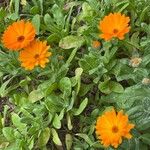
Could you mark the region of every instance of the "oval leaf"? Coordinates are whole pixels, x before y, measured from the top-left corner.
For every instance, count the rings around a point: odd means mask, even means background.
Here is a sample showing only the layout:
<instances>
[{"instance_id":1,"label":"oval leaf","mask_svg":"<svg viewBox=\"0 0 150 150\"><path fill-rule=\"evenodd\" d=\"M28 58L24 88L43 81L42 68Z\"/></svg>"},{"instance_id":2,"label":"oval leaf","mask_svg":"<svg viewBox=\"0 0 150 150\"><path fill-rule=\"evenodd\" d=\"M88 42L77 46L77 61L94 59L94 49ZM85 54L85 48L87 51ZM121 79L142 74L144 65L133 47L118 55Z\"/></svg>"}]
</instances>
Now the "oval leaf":
<instances>
[{"instance_id":1,"label":"oval leaf","mask_svg":"<svg viewBox=\"0 0 150 150\"><path fill-rule=\"evenodd\" d=\"M40 16L41 15L37 14L33 17L32 22L35 27L36 31L37 36L39 34L40 26Z\"/></svg>"},{"instance_id":2,"label":"oval leaf","mask_svg":"<svg viewBox=\"0 0 150 150\"><path fill-rule=\"evenodd\" d=\"M65 141L67 150L71 150L72 145L73 141L72 136L70 134L66 134Z\"/></svg>"},{"instance_id":3,"label":"oval leaf","mask_svg":"<svg viewBox=\"0 0 150 150\"><path fill-rule=\"evenodd\" d=\"M38 139L38 146L41 147L45 146L49 140L50 136L50 129L48 127L44 129L41 133Z\"/></svg>"},{"instance_id":4,"label":"oval leaf","mask_svg":"<svg viewBox=\"0 0 150 150\"><path fill-rule=\"evenodd\" d=\"M33 103L37 101L42 99L44 96L44 94L40 91L42 90L35 90L30 93L28 98L30 102L31 101Z\"/></svg>"},{"instance_id":5,"label":"oval leaf","mask_svg":"<svg viewBox=\"0 0 150 150\"><path fill-rule=\"evenodd\" d=\"M59 42L59 46L64 49L67 49L81 47L82 46L84 42L84 38L80 36L75 36L69 35L71 36L68 36L60 40L62 41Z\"/></svg>"},{"instance_id":6,"label":"oval leaf","mask_svg":"<svg viewBox=\"0 0 150 150\"><path fill-rule=\"evenodd\" d=\"M72 90L71 83L71 82L69 78L67 77L65 77L61 79L59 83L59 87L62 92L69 96L71 93L71 88Z\"/></svg>"},{"instance_id":7,"label":"oval leaf","mask_svg":"<svg viewBox=\"0 0 150 150\"><path fill-rule=\"evenodd\" d=\"M56 129L60 129L61 127L61 122L59 117L56 113L55 116L53 120L53 125Z\"/></svg>"},{"instance_id":8,"label":"oval leaf","mask_svg":"<svg viewBox=\"0 0 150 150\"><path fill-rule=\"evenodd\" d=\"M58 134L55 129L52 128L51 132L52 130L53 141L56 145L61 146L62 146L62 142L61 142L59 137Z\"/></svg>"},{"instance_id":9,"label":"oval leaf","mask_svg":"<svg viewBox=\"0 0 150 150\"><path fill-rule=\"evenodd\" d=\"M74 115L76 116L81 114L86 107L88 103L88 99L86 97L82 102L77 110L75 111Z\"/></svg>"}]
</instances>

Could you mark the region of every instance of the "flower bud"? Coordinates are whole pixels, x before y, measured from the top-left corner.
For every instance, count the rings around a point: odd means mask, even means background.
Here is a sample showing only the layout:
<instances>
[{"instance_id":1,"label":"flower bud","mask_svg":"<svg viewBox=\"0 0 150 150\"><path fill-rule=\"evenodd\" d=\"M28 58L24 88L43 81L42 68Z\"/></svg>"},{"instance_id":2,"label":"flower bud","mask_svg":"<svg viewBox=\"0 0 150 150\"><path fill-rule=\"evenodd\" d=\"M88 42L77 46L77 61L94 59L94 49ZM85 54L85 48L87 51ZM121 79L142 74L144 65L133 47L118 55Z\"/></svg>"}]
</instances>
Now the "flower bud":
<instances>
[{"instance_id":1,"label":"flower bud","mask_svg":"<svg viewBox=\"0 0 150 150\"><path fill-rule=\"evenodd\" d=\"M97 41L92 41L92 47L94 48L98 48L102 45L101 44L100 42L96 40Z\"/></svg>"}]
</instances>

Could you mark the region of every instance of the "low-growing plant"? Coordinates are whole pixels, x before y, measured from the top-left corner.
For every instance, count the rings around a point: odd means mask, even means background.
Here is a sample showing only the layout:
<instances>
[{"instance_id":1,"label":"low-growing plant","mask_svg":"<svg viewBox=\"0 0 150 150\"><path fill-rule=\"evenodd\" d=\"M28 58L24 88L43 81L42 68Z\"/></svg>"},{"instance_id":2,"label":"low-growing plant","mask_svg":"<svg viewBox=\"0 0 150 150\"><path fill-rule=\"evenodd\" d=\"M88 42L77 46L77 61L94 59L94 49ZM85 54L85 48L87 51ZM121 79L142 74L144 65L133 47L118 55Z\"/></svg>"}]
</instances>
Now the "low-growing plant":
<instances>
[{"instance_id":1,"label":"low-growing plant","mask_svg":"<svg viewBox=\"0 0 150 150\"><path fill-rule=\"evenodd\" d=\"M111 150L115 149L122 150L148 150L150 146L150 45L150 5L149 0L74 0L6 0L0 1L0 34L1 38L0 47L0 150L7 150L95 150L102 149Z\"/></svg>"}]
</instances>

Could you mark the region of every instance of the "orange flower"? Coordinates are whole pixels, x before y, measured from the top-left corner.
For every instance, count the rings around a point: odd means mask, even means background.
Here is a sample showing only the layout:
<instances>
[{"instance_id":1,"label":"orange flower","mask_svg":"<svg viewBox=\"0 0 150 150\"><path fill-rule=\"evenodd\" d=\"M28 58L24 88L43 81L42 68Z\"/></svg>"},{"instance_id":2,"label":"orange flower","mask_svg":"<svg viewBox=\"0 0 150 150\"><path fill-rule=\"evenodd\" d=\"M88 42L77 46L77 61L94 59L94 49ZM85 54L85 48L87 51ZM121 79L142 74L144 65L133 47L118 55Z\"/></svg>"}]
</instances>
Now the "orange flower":
<instances>
[{"instance_id":1,"label":"orange flower","mask_svg":"<svg viewBox=\"0 0 150 150\"><path fill-rule=\"evenodd\" d=\"M2 42L6 48L10 49L11 50L16 51L20 49L25 48L28 44L29 46L30 42L34 40L35 34L35 29L33 25L29 22L26 22L23 20L15 22L12 25L8 26L8 27L4 32L3 36L2 37Z\"/></svg>"},{"instance_id":2,"label":"orange flower","mask_svg":"<svg viewBox=\"0 0 150 150\"><path fill-rule=\"evenodd\" d=\"M113 13L115 14L110 13L109 15L104 17L104 18L99 24L99 28L102 32L103 33L99 36L102 38L106 40L106 41L112 39L114 37L116 37L120 39L120 40L124 39L124 35L129 32L130 28L128 25L128 24L130 20L130 18L125 16L126 15L121 15L121 13Z\"/></svg>"},{"instance_id":3,"label":"orange flower","mask_svg":"<svg viewBox=\"0 0 150 150\"><path fill-rule=\"evenodd\" d=\"M96 40L97 41L92 41L92 47L95 48L99 48L101 44L100 42Z\"/></svg>"},{"instance_id":4,"label":"orange flower","mask_svg":"<svg viewBox=\"0 0 150 150\"><path fill-rule=\"evenodd\" d=\"M101 141L102 144L106 147L110 146L110 145L116 148L118 147L118 145L122 143L122 137L129 139L133 136L129 133L132 128L134 128L134 126L133 124L129 124L128 120L128 116L123 114L123 111L119 111L116 115L116 113L114 109L113 110L106 112L101 116L97 119L96 128L96 133L98 137Z\"/></svg>"},{"instance_id":5,"label":"orange flower","mask_svg":"<svg viewBox=\"0 0 150 150\"><path fill-rule=\"evenodd\" d=\"M50 47L51 46L47 46L47 42L45 41L43 42L38 40L34 40L33 42L23 50L21 51L20 52L19 60L21 61L21 66L25 68L27 70L32 70L34 67L39 65L40 66L43 68L44 68L46 63L50 61L49 60L48 57L51 56L52 53L50 52L48 52L48 50Z\"/></svg>"}]
</instances>

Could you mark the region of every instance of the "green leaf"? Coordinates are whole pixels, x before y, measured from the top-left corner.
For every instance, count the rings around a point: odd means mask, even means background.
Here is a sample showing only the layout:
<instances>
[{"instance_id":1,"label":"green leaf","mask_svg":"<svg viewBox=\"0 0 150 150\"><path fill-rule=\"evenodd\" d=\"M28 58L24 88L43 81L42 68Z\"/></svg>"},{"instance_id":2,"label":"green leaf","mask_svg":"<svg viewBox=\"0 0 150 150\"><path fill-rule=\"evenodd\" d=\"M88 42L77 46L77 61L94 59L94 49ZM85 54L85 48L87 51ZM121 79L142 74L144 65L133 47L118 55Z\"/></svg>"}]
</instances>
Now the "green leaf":
<instances>
[{"instance_id":1,"label":"green leaf","mask_svg":"<svg viewBox=\"0 0 150 150\"><path fill-rule=\"evenodd\" d=\"M82 76L83 70L82 68L77 68L75 71L75 76L78 78L80 78L81 74Z\"/></svg>"},{"instance_id":2,"label":"green leaf","mask_svg":"<svg viewBox=\"0 0 150 150\"><path fill-rule=\"evenodd\" d=\"M34 15L38 14L39 12L39 7L38 6L34 6L30 9L30 13Z\"/></svg>"},{"instance_id":3,"label":"green leaf","mask_svg":"<svg viewBox=\"0 0 150 150\"><path fill-rule=\"evenodd\" d=\"M148 97L146 97L146 94L145 96L143 92L143 97L145 98L141 99L141 101L136 105L141 107L139 109L139 110L135 112L132 116L130 114L130 118L134 119L136 123L136 127L140 130L142 131L150 128L150 96Z\"/></svg>"},{"instance_id":4,"label":"green leaf","mask_svg":"<svg viewBox=\"0 0 150 150\"><path fill-rule=\"evenodd\" d=\"M62 92L66 95L69 96L71 93L72 87L71 86L71 82L69 78L67 77L65 77L61 79L59 83L59 87Z\"/></svg>"},{"instance_id":5,"label":"green leaf","mask_svg":"<svg viewBox=\"0 0 150 150\"><path fill-rule=\"evenodd\" d=\"M8 84L9 84L12 79L11 77L10 79L3 83L0 88L0 95L1 97L5 97L8 93L9 90L6 88Z\"/></svg>"},{"instance_id":6,"label":"green leaf","mask_svg":"<svg viewBox=\"0 0 150 150\"><path fill-rule=\"evenodd\" d=\"M70 35L60 40L59 44L59 48L60 47L64 49L77 48L78 48L82 46L84 42L85 41L83 37L79 36L76 36Z\"/></svg>"},{"instance_id":7,"label":"green leaf","mask_svg":"<svg viewBox=\"0 0 150 150\"><path fill-rule=\"evenodd\" d=\"M77 31L77 35L80 36L84 34L84 32L86 32L89 28L90 27L86 25L82 25L84 26L79 27Z\"/></svg>"},{"instance_id":8,"label":"green leaf","mask_svg":"<svg viewBox=\"0 0 150 150\"><path fill-rule=\"evenodd\" d=\"M0 21L3 20L7 13L5 9L2 7L0 9Z\"/></svg>"},{"instance_id":9,"label":"green leaf","mask_svg":"<svg viewBox=\"0 0 150 150\"><path fill-rule=\"evenodd\" d=\"M142 11L140 15L140 22L143 22L146 16L146 13L149 11L150 7L149 5L145 7Z\"/></svg>"},{"instance_id":10,"label":"green leaf","mask_svg":"<svg viewBox=\"0 0 150 150\"><path fill-rule=\"evenodd\" d=\"M111 92L111 90L109 86L109 80L102 82L99 83L98 87L101 92L106 94L110 94Z\"/></svg>"},{"instance_id":11,"label":"green leaf","mask_svg":"<svg viewBox=\"0 0 150 150\"><path fill-rule=\"evenodd\" d=\"M47 96L52 93L52 92L58 88L58 84L56 83L52 83L54 84L49 84L46 86L45 95ZM41 87L41 89L42 89L42 88Z\"/></svg>"},{"instance_id":12,"label":"green leaf","mask_svg":"<svg viewBox=\"0 0 150 150\"><path fill-rule=\"evenodd\" d=\"M3 127L3 119L1 113L0 114L0 129L4 128Z\"/></svg>"},{"instance_id":13,"label":"green leaf","mask_svg":"<svg viewBox=\"0 0 150 150\"><path fill-rule=\"evenodd\" d=\"M94 13L90 5L86 2L85 1L82 5L82 11L79 16L78 19L80 21L86 19L84 18L92 17Z\"/></svg>"},{"instance_id":14,"label":"green leaf","mask_svg":"<svg viewBox=\"0 0 150 150\"><path fill-rule=\"evenodd\" d=\"M141 136L140 137L141 140L145 143L149 145L150 145L150 133L145 133L147 134L144 134Z\"/></svg>"},{"instance_id":15,"label":"green leaf","mask_svg":"<svg viewBox=\"0 0 150 150\"><path fill-rule=\"evenodd\" d=\"M19 18L18 14L14 13L12 13L6 17L9 17L7 18L12 20L15 21Z\"/></svg>"},{"instance_id":16,"label":"green leaf","mask_svg":"<svg viewBox=\"0 0 150 150\"><path fill-rule=\"evenodd\" d=\"M2 130L3 134L8 141L13 141L15 139L14 134L14 132L12 127L4 127Z\"/></svg>"},{"instance_id":17,"label":"green leaf","mask_svg":"<svg viewBox=\"0 0 150 150\"><path fill-rule=\"evenodd\" d=\"M72 109L76 98L76 94L75 91L72 91L72 95L69 106L67 108L67 112Z\"/></svg>"},{"instance_id":18,"label":"green leaf","mask_svg":"<svg viewBox=\"0 0 150 150\"><path fill-rule=\"evenodd\" d=\"M69 113L67 113L67 125L69 130L72 130L73 126L72 127L71 117Z\"/></svg>"},{"instance_id":19,"label":"green leaf","mask_svg":"<svg viewBox=\"0 0 150 150\"><path fill-rule=\"evenodd\" d=\"M21 87L25 87L27 84L28 86L28 84L31 80L28 76L27 77L19 82L19 84Z\"/></svg>"},{"instance_id":20,"label":"green leaf","mask_svg":"<svg viewBox=\"0 0 150 150\"><path fill-rule=\"evenodd\" d=\"M41 15L37 14L32 18L32 22L35 27L36 31L37 36L38 35L40 30L40 16Z\"/></svg>"},{"instance_id":21,"label":"green leaf","mask_svg":"<svg viewBox=\"0 0 150 150\"><path fill-rule=\"evenodd\" d=\"M109 85L110 83L110 89L114 92L119 93L123 93L124 91L124 90L123 86L119 83L114 81L110 81Z\"/></svg>"},{"instance_id":22,"label":"green leaf","mask_svg":"<svg viewBox=\"0 0 150 150\"><path fill-rule=\"evenodd\" d=\"M101 82L100 82L99 86L98 86L101 92L105 93L106 94L110 94L112 91L118 93L123 93L124 89L122 85L120 83L113 81L105 80L107 81Z\"/></svg>"},{"instance_id":23,"label":"green leaf","mask_svg":"<svg viewBox=\"0 0 150 150\"><path fill-rule=\"evenodd\" d=\"M66 66L67 64L68 66L72 63L71 62L74 58L77 52L78 48L74 48L71 53L69 57L66 62Z\"/></svg>"},{"instance_id":24,"label":"green leaf","mask_svg":"<svg viewBox=\"0 0 150 150\"><path fill-rule=\"evenodd\" d=\"M64 116L65 110L66 109L62 109L59 115L59 119L62 120Z\"/></svg>"},{"instance_id":25,"label":"green leaf","mask_svg":"<svg viewBox=\"0 0 150 150\"><path fill-rule=\"evenodd\" d=\"M77 83L76 90L77 95L78 94L80 89L81 83L81 77L83 70L82 68L77 68L75 71L75 77L72 78L72 84L73 88Z\"/></svg>"},{"instance_id":26,"label":"green leaf","mask_svg":"<svg viewBox=\"0 0 150 150\"><path fill-rule=\"evenodd\" d=\"M16 114L14 113L13 112L11 117L13 125L18 128L21 132L25 132L26 130L26 124L22 123L21 120L21 118Z\"/></svg>"},{"instance_id":27,"label":"green leaf","mask_svg":"<svg viewBox=\"0 0 150 150\"><path fill-rule=\"evenodd\" d=\"M43 15L43 0L39 0L40 4L41 15Z\"/></svg>"},{"instance_id":28,"label":"green leaf","mask_svg":"<svg viewBox=\"0 0 150 150\"><path fill-rule=\"evenodd\" d=\"M65 22L63 12L62 14L62 9L56 4L55 3L51 9L51 11L55 20L55 21L57 24L58 25L62 26L63 27Z\"/></svg>"},{"instance_id":29,"label":"green leaf","mask_svg":"<svg viewBox=\"0 0 150 150\"><path fill-rule=\"evenodd\" d=\"M84 55L84 57L83 58L79 60L79 64L81 68L82 68L85 73L89 73L92 74L98 70L100 68L97 68L101 65L102 67L102 63L99 59L99 56L97 54L89 53L88 55ZM101 69L103 72L104 68L104 65L103 68Z\"/></svg>"},{"instance_id":30,"label":"green leaf","mask_svg":"<svg viewBox=\"0 0 150 150\"><path fill-rule=\"evenodd\" d=\"M35 102L40 100L44 97L44 93L40 90L35 90L30 93L28 98L30 102L34 103Z\"/></svg>"},{"instance_id":31,"label":"green leaf","mask_svg":"<svg viewBox=\"0 0 150 150\"><path fill-rule=\"evenodd\" d=\"M56 129L60 129L61 127L61 123L60 118L56 113L55 116L53 120L53 125Z\"/></svg>"},{"instance_id":32,"label":"green leaf","mask_svg":"<svg viewBox=\"0 0 150 150\"><path fill-rule=\"evenodd\" d=\"M80 96L83 96L87 94L89 90L90 92L91 88L92 90L93 84L85 84L81 83L81 87L79 93Z\"/></svg>"},{"instance_id":33,"label":"green leaf","mask_svg":"<svg viewBox=\"0 0 150 150\"><path fill-rule=\"evenodd\" d=\"M120 13L124 10L129 6L129 2L125 4L124 4L122 8L119 8L121 9L117 12L121 12Z\"/></svg>"},{"instance_id":34,"label":"green leaf","mask_svg":"<svg viewBox=\"0 0 150 150\"><path fill-rule=\"evenodd\" d=\"M48 143L50 136L50 128L46 127L48 128L46 128L41 132L39 137L38 140L38 145L37 143L38 147L42 147L46 145Z\"/></svg>"},{"instance_id":35,"label":"green leaf","mask_svg":"<svg viewBox=\"0 0 150 150\"><path fill-rule=\"evenodd\" d=\"M15 3L15 14L18 15L19 15L19 6L20 0L16 0L14 1Z\"/></svg>"},{"instance_id":36,"label":"green leaf","mask_svg":"<svg viewBox=\"0 0 150 150\"><path fill-rule=\"evenodd\" d=\"M45 105L48 111L49 110L51 112L60 112L64 107L64 100L60 99L61 98L55 95L52 94L46 98L45 101Z\"/></svg>"},{"instance_id":37,"label":"green leaf","mask_svg":"<svg viewBox=\"0 0 150 150\"><path fill-rule=\"evenodd\" d=\"M73 138L72 138L71 134L66 134L65 141L67 150L71 150L73 142Z\"/></svg>"},{"instance_id":38,"label":"green leaf","mask_svg":"<svg viewBox=\"0 0 150 150\"><path fill-rule=\"evenodd\" d=\"M45 13L44 19L44 23L47 25L45 26L49 26L51 24L51 20L52 20L51 16L47 13L46 15Z\"/></svg>"},{"instance_id":39,"label":"green leaf","mask_svg":"<svg viewBox=\"0 0 150 150\"><path fill-rule=\"evenodd\" d=\"M150 97L149 89L139 86L132 86L127 88L126 88L123 93L112 93L107 96L103 96L102 95L101 100L106 102L106 101L110 102L110 100L113 102L117 103L118 107L121 109L129 109L130 107L130 110L135 101L139 102L146 97Z\"/></svg>"},{"instance_id":40,"label":"green leaf","mask_svg":"<svg viewBox=\"0 0 150 150\"><path fill-rule=\"evenodd\" d=\"M80 137L84 139L86 143L87 142L90 146L94 143L92 141L87 134L77 133L79 134L75 134L75 135Z\"/></svg>"},{"instance_id":41,"label":"green leaf","mask_svg":"<svg viewBox=\"0 0 150 150\"><path fill-rule=\"evenodd\" d=\"M79 107L74 113L75 116L79 115L83 112L86 107L88 103L88 99L86 97L82 102Z\"/></svg>"},{"instance_id":42,"label":"green leaf","mask_svg":"<svg viewBox=\"0 0 150 150\"><path fill-rule=\"evenodd\" d=\"M49 44L54 42L58 42L60 38L58 35L59 34L54 33L52 34L49 36L48 35L47 41Z\"/></svg>"},{"instance_id":43,"label":"green leaf","mask_svg":"<svg viewBox=\"0 0 150 150\"><path fill-rule=\"evenodd\" d=\"M30 150L32 150L34 146L34 138L32 136L29 140L28 138L29 143L28 141L29 145L28 143L29 147L28 145L29 149Z\"/></svg>"},{"instance_id":44,"label":"green leaf","mask_svg":"<svg viewBox=\"0 0 150 150\"><path fill-rule=\"evenodd\" d=\"M131 38L131 42L137 44L139 43L139 32L136 32L132 34Z\"/></svg>"},{"instance_id":45,"label":"green leaf","mask_svg":"<svg viewBox=\"0 0 150 150\"><path fill-rule=\"evenodd\" d=\"M62 142L61 142L59 137L58 134L54 128L51 129L52 133L53 139L52 139L55 144L59 146L62 146Z\"/></svg>"}]
</instances>

